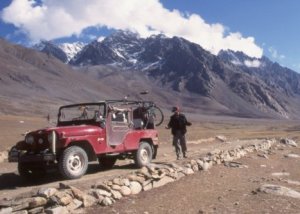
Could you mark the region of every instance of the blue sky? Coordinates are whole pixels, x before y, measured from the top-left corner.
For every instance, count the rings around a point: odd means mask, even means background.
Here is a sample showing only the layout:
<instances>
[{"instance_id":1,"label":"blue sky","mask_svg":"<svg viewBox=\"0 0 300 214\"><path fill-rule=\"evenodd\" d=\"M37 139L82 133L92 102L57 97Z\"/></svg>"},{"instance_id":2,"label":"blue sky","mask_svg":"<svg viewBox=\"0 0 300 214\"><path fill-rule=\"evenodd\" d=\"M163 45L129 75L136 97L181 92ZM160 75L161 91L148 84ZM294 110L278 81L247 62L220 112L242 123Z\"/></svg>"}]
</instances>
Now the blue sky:
<instances>
[{"instance_id":1,"label":"blue sky","mask_svg":"<svg viewBox=\"0 0 300 214\"><path fill-rule=\"evenodd\" d=\"M170 36L180 36L197 43L209 51L215 54L222 49L231 49L244 52L252 57L260 57L262 54L283 65L300 72L300 30L298 22L300 21L300 1L296 0L203 0L121 0L77 0L75 5L73 0L0 0L1 15L0 24L0 36L10 41L28 45L43 39L64 42L82 41L88 42L99 37L107 35L116 29L124 29L136 31L143 37L158 33L164 33Z\"/></svg>"}]
</instances>

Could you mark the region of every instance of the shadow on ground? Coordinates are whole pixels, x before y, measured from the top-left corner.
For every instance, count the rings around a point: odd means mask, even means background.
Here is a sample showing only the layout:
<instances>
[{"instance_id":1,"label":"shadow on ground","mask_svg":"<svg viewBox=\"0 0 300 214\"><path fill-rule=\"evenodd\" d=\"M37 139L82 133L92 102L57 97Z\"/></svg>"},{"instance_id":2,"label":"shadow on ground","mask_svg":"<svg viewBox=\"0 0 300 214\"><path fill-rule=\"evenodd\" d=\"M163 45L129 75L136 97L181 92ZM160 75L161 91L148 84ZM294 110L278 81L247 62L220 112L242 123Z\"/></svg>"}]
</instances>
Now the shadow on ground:
<instances>
[{"instance_id":1,"label":"shadow on ground","mask_svg":"<svg viewBox=\"0 0 300 214\"><path fill-rule=\"evenodd\" d=\"M0 190L7 190L16 189L19 187L27 187L40 185L61 181L65 181L65 180L60 174L58 170L59 169L52 169L51 171L44 174L42 174L37 178L29 180L26 180L18 175L18 174L13 172L5 173L0 174ZM94 174L101 172L108 171L108 169L104 170L100 168L99 164L95 163L91 163L93 164L89 164L89 167L87 172L85 176L91 175ZM115 165L111 170L121 169L126 170L131 170L136 169L136 168L134 164L126 164L124 165Z\"/></svg>"}]
</instances>

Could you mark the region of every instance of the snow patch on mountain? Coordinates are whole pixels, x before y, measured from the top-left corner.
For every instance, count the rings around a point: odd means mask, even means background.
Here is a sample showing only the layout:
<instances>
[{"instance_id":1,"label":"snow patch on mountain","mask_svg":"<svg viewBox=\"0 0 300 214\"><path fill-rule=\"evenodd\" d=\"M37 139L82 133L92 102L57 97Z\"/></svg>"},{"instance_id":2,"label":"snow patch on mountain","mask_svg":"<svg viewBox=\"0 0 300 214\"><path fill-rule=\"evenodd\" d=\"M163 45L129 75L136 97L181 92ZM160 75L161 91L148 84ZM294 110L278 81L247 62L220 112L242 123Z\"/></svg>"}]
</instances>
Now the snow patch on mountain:
<instances>
[{"instance_id":1,"label":"snow patch on mountain","mask_svg":"<svg viewBox=\"0 0 300 214\"><path fill-rule=\"evenodd\" d=\"M68 61L67 59L67 63L68 62L79 52L81 51L86 44L81 42L76 42L74 43L63 43L58 45L58 47L66 53Z\"/></svg>"},{"instance_id":2,"label":"snow patch on mountain","mask_svg":"<svg viewBox=\"0 0 300 214\"><path fill-rule=\"evenodd\" d=\"M97 40L98 42L102 42L106 37L100 36Z\"/></svg>"},{"instance_id":3,"label":"snow patch on mountain","mask_svg":"<svg viewBox=\"0 0 300 214\"><path fill-rule=\"evenodd\" d=\"M245 66L253 68L257 68L260 67L261 63L260 61L255 59L256 60L245 60L244 63Z\"/></svg>"}]
</instances>

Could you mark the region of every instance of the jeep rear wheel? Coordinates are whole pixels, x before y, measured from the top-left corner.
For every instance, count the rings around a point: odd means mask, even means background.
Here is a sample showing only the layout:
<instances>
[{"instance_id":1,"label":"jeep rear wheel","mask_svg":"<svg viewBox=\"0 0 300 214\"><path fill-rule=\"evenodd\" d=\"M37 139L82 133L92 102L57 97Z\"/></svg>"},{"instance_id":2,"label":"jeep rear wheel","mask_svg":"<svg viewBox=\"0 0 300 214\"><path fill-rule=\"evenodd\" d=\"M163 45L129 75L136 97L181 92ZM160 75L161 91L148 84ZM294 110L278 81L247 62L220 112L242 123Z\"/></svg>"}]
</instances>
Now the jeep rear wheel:
<instances>
[{"instance_id":1,"label":"jeep rear wheel","mask_svg":"<svg viewBox=\"0 0 300 214\"><path fill-rule=\"evenodd\" d=\"M88 159L87 154L84 149L81 148L77 146L71 146L64 150L61 156L60 155L59 166L59 170L63 177L67 179L75 179L79 178L86 173L88 166Z\"/></svg>"},{"instance_id":2,"label":"jeep rear wheel","mask_svg":"<svg viewBox=\"0 0 300 214\"><path fill-rule=\"evenodd\" d=\"M116 157L107 157L103 156L105 157L100 157L98 158L99 162L101 168L106 170L107 169L111 169L114 165L116 163L117 159Z\"/></svg>"},{"instance_id":3,"label":"jeep rear wheel","mask_svg":"<svg viewBox=\"0 0 300 214\"><path fill-rule=\"evenodd\" d=\"M153 153L151 145L147 142L142 141L135 155L135 162L136 166L140 168L149 164L152 160Z\"/></svg>"}]
</instances>

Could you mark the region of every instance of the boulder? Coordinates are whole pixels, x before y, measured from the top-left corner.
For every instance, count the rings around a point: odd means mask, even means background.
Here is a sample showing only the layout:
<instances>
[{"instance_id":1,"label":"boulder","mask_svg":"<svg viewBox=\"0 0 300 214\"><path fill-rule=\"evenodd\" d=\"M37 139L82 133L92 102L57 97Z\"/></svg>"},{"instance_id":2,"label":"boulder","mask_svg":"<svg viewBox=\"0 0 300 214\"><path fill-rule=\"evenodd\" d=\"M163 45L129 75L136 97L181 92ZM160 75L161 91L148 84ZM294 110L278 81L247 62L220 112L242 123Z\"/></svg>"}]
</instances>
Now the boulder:
<instances>
[{"instance_id":1,"label":"boulder","mask_svg":"<svg viewBox=\"0 0 300 214\"><path fill-rule=\"evenodd\" d=\"M111 192L105 191L107 190L98 189L96 190L94 191L96 191L98 195L102 195L106 197L111 197L112 193L111 195Z\"/></svg>"},{"instance_id":2,"label":"boulder","mask_svg":"<svg viewBox=\"0 0 300 214\"><path fill-rule=\"evenodd\" d=\"M118 200L122 198L122 194L118 191L113 190L111 191L112 195L112 198L116 200Z\"/></svg>"},{"instance_id":3,"label":"boulder","mask_svg":"<svg viewBox=\"0 0 300 214\"><path fill-rule=\"evenodd\" d=\"M285 176L290 176L290 173L286 172L274 172L276 173L272 173L272 176L280 177Z\"/></svg>"},{"instance_id":4,"label":"boulder","mask_svg":"<svg viewBox=\"0 0 300 214\"><path fill-rule=\"evenodd\" d=\"M127 196L125 195L130 195L131 193L131 189L127 186L121 186L121 190L120 191L122 195Z\"/></svg>"},{"instance_id":5,"label":"boulder","mask_svg":"<svg viewBox=\"0 0 300 214\"><path fill-rule=\"evenodd\" d=\"M37 196L46 197L44 198L49 198L55 194L58 190L55 188L49 187L51 188L43 187L39 189L37 193Z\"/></svg>"},{"instance_id":6,"label":"boulder","mask_svg":"<svg viewBox=\"0 0 300 214\"><path fill-rule=\"evenodd\" d=\"M215 137L215 139L221 142L226 142L227 139L226 136L222 135L219 135Z\"/></svg>"},{"instance_id":7,"label":"boulder","mask_svg":"<svg viewBox=\"0 0 300 214\"><path fill-rule=\"evenodd\" d=\"M72 186L70 186L70 188L75 198L77 198L77 199L82 201L85 194L84 192L77 188Z\"/></svg>"},{"instance_id":8,"label":"boulder","mask_svg":"<svg viewBox=\"0 0 300 214\"><path fill-rule=\"evenodd\" d=\"M41 206L45 206L43 205L47 204L47 199L43 197L39 197L39 196L37 197L33 197L29 203L29 207L32 208L38 207Z\"/></svg>"},{"instance_id":9,"label":"boulder","mask_svg":"<svg viewBox=\"0 0 300 214\"><path fill-rule=\"evenodd\" d=\"M143 184L143 191L147 191L152 189L153 187L152 182L145 182L147 183Z\"/></svg>"},{"instance_id":10,"label":"boulder","mask_svg":"<svg viewBox=\"0 0 300 214\"><path fill-rule=\"evenodd\" d=\"M99 192L95 191L97 190L93 190L89 192L91 194L96 198L98 203L101 204L102 200L106 197L97 193Z\"/></svg>"},{"instance_id":11,"label":"boulder","mask_svg":"<svg viewBox=\"0 0 300 214\"><path fill-rule=\"evenodd\" d=\"M182 172L186 175L194 174L194 173L193 169L189 168L184 168L184 170Z\"/></svg>"},{"instance_id":12,"label":"boulder","mask_svg":"<svg viewBox=\"0 0 300 214\"><path fill-rule=\"evenodd\" d=\"M33 214L44 213L44 207L38 207L31 209L27 211L28 210L24 210L17 212L19 213L14 212L14 214L21 214L22 211L24 211L29 214Z\"/></svg>"},{"instance_id":13,"label":"boulder","mask_svg":"<svg viewBox=\"0 0 300 214\"><path fill-rule=\"evenodd\" d=\"M136 181L140 183L141 184L146 180L145 177L139 176L135 174L132 174L128 176L128 179L131 181Z\"/></svg>"},{"instance_id":14,"label":"boulder","mask_svg":"<svg viewBox=\"0 0 300 214\"><path fill-rule=\"evenodd\" d=\"M67 208L63 206L59 206L54 208L49 208L45 210L45 213L48 214L69 214L69 212Z\"/></svg>"},{"instance_id":15,"label":"boulder","mask_svg":"<svg viewBox=\"0 0 300 214\"><path fill-rule=\"evenodd\" d=\"M288 155L284 155L284 157L289 158L300 158L300 155L296 154L286 154Z\"/></svg>"},{"instance_id":16,"label":"boulder","mask_svg":"<svg viewBox=\"0 0 300 214\"><path fill-rule=\"evenodd\" d=\"M269 184L263 184L258 190L258 191L270 194L272 194L284 196L300 199L300 192L295 191L295 190L282 186Z\"/></svg>"},{"instance_id":17,"label":"boulder","mask_svg":"<svg viewBox=\"0 0 300 214\"><path fill-rule=\"evenodd\" d=\"M284 144L289 146L296 147L298 146L296 142L294 140L286 138L282 138L280 141L280 143Z\"/></svg>"},{"instance_id":18,"label":"boulder","mask_svg":"<svg viewBox=\"0 0 300 214\"><path fill-rule=\"evenodd\" d=\"M108 192L112 191L111 190L111 188L109 186L102 183L98 183L100 184L97 184L93 187L95 188L107 191Z\"/></svg>"},{"instance_id":19,"label":"boulder","mask_svg":"<svg viewBox=\"0 0 300 214\"><path fill-rule=\"evenodd\" d=\"M21 210L11 213L14 214L33 214L37 213L36 210L37 209L39 208L34 208L28 211L26 210ZM33 211L33 213L29 213L29 211ZM42 210L41 212L37 212L39 213L43 213Z\"/></svg>"},{"instance_id":20,"label":"boulder","mask_svg":"<svg viewBox=\"0 0 300 214\"><path fill-rule=\"evenodd\" d=\"M89 207L95 204L96 204L97 201L96 198L90 195L87 194L83 196L83 206L85 207Z\"/></svg>"},{"instance_id":21,"label":"boulder","mask_svg":"<svg viewBox=\"0 0 300 214\"><path fill-rule=\"evenodd\" d=\"M142 186L139 182L135 181L134 181L130 182L130 183L129 187L131 191L131 194L137 194L141 192L142 190Z\"/></svg>"},{"instance_id":22,"label":"boulder","mask_svg":"<svg viewBox=\"0 0 300 214\"><path fill-rule=\"evenodd\" d=\"M152 178L157 180L162 178L167 174L163 172L163 173L152 174Z\"/></svg>"},{"instance_id":23,"label":"boulder","mask_svg":"<svg viewBox=\"0 0 300 214\"><path fill-rule=\"evenodd\" d=\"M180 178L187 176L182 172L178 172L177 175L178 175L177 180L182 179Z\"/></svg>"},{"instance_id":24,"label":"boulder","mask_svg":"<svg viewBox=\"0 0 300 214\"><path fill-rule=\"evenodd\" d=\"M112 183L120 186L129 186L129 183L130 185L129 179L125 178L114 178L112 182L114 182Z\"/></svg>"},{"instance_id":25,"label":"boulder","mask_svg":"<svg viewBox=\"0 0 300 214\"><path fill-rule=\"evenodd\" d=\"M21 210L28 209L30 206L28 200L27 202L21 203L22 204L12 206L13 212L15 212Z\"/></svg>"},{"instance_id":26,"label":"boulder","mask_svg":"<svg viewBox=\"0 0 300 214\"><path fill-rule=\"evenodd\" d=\"M50 198L51 201L58 205L66 206L67 205L73 201L73 199L71 195L64 191L59 191L57 192L52 196Z\"/></svg>"},{"instance_id":27,"label":"boulder","mask_svg":"<svg viewBox=\"0 0 300 214\"><path fill-rule=\"evenodd\" d=\"M0 214L9 214L13 212L13 209L10 207L4 207L6 208L1 208L0 210Z\"/></svg>"},{"instance_id":28,"label":"boulder","mask_svg":"<svg viewBox=\"0 0 300 214\"><path fill-rule=\"evenodd\" d=\"M101 204L105 206L108 206L113 204L114 202L114 200L113 199L109 197L105 197L102 201Z\"/></svg>"},{"instance_id":29,"label":"boulder","mask_svg":"<svg viewBox=\"0 0 300 214\"><path fill-rule=\"evenodd\" d=\"M68 210L69 211L72 213L73 211L77 209L83 205L83 202L77 199L74 199L71 203L66 206L66 207Z\"/></svg>"},{"instance_id":30,"label":"boulder","mask_svg":"<svg viewBox=\"0 0 300 214\"><path fill-rule=\"evenodd\" d=\"M161 180L155 181L153 181L153 188L155 188L160 187L166 185L166 184L174 181L174 179L168 176L163 177Z\"/></svg>"},{"instance_id":31,"label":"boulder","mask_svg":"<svg viewBox=\"0 0 300 214\"><path fill-rule=\"evenodd\" d=\"M204 162L202 168L205 172L206 171L212 167L212 162Z\"/></svg>"},{"instance_id":32,"label":"boulder","mask_svg":"<svg viewBox=\"0 0 300 214\"><path fill-rule=\"evenodd\" d=\"M114 190L118 191L121 190L121 186L115 184L111 186L111 189Z\"/></svg>"}]
</instances>

